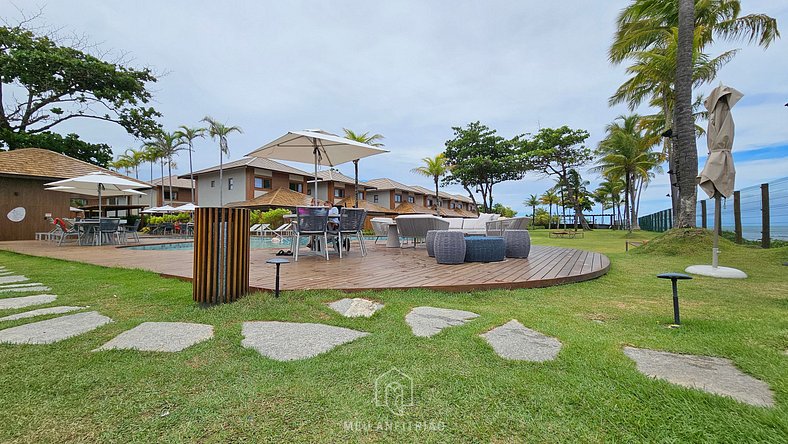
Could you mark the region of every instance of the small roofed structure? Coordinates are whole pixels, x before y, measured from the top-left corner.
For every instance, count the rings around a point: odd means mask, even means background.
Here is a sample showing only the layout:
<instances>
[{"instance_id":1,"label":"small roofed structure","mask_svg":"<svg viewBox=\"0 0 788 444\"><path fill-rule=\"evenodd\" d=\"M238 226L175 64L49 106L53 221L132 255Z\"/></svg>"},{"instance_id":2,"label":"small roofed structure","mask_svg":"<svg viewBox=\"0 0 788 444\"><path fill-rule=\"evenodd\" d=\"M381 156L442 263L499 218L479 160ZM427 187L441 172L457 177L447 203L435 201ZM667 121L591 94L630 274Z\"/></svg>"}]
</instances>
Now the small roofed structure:
<instances>
[{"instance_id":1,"label":"small roofed structure","mask_svg":"<svg viewBox=\"0 0 788 444\"><path fill-rule=\"evenodd\" d=\"M291 190L287 188L276 188L256 198L244 201L232 203L226 206L233 207L238 207L254 209L262 209L285 208L291 209L296 207L313 205L313 200L311 196ZM322 200L317 203L323 205Z\"/></svg>"}]
</instances>

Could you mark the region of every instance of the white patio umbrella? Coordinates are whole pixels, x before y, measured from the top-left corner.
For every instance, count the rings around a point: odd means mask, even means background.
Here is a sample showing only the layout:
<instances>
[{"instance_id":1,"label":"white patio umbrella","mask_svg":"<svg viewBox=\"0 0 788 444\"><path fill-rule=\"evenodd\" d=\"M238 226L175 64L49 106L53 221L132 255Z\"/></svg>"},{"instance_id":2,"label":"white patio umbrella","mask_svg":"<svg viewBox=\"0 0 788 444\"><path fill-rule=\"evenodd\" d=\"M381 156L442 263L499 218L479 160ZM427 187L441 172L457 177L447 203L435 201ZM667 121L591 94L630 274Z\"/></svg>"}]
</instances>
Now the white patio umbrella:
<instances>
[{"instance_id":1,"label":"white patio umbrella","mask_svg":"<svg viewBox=\"0 0 788 444\"><path fill-rule=\"evenodd\" d=\"M315 171L313 198L317 200L318 170L318 165L333 167L351 161L356 161L362 158L389 152L383 149L359 142L354 141L320 130L304 130L302 131L292 131L248 154L251 157L259 157L304 163L314 163L314 173Z\"/></svg>"},{"instance_id":2,"label":"white patio umbrella","mask_svg":"<svg viewBox=\"0 0 788 444\"><path fill-rule=\"evenodd\" d=\"M144 213L167 213L171 212L178 211L177 209L169 205L163 205L165 206L155 207L151 207L147 209L142 211Z\"/></svg>"},{"instance_id":3,"label":"white patio umbrella","mask_svg":"<svg viewBox=\"0 0 788 444\"><path fill-rule=\"evenodd\" d=\"M179 212L194 212L196 208L199 208L197 206L192 203L188 203L177 207L175 207L175 210Z\"/></svg>"},{"instance_id":4,"label":"white patio umbrella","mask_svg":"<svg viewBox=\"0 0 788 444\"><path fill-rule=\"evenodd\" d=\"M98 196L99 218L101 218L102 200L102 196L113 196L133 194L145 194L135 190L151 187L142 183L129 180L122 177L116 176L102 172L97 172L73 178L47 183L47 190L55 191L59 191L92 196Z\"/></svg>"},{"instance_id":5,"label":"white patio umbrella","mask_svg":"<svg viewBox=\"0 0 788 444\"><path fill-rule=\"evenodd\" d=\"M730 109L743 97L742 93L733 88L721 84L709 94L704 104L709 113L707 135L708 157L704 168L698 177L699 186L705 191L708 196L715 199L714 230L712 258L712 265L699 265L687 267L686 272L715 277L734 278L747 278L746 274L739 270L728 267L719 267L718 262L719 251L718 244L719 232L721 228L721 210L720 205L722 197L728 198L734 193L735 171L732 154L735 126Z\"/></svg>"}]
</instances>

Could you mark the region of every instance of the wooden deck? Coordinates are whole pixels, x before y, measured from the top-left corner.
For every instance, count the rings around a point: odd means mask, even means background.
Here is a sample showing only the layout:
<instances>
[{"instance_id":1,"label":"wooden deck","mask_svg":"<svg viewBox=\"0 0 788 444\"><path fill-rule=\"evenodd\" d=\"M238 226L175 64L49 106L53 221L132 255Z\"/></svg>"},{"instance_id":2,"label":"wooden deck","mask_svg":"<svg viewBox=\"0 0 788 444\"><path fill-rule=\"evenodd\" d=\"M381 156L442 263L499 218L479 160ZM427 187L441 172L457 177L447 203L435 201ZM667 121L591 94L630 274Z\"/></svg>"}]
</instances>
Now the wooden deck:
<instances>
[{"instance_id":1,"label":"wooden deck","mask_svg":"<svg viewBox=\"0 0 788 444\"><path fill-rule=\"evenodd\" d=\"M603 254L569 248L533 246L529 259L508 259L502 262L488 263L468 263L457 265L440 265L426 255L426 248L386 248L381 244L375 245L370 243L368 256L362 258L355 247L348 256L340 259L333 254L329 262L319 256L303 255L297 263L284 264L281 268L281 286L283 290L334 289L350 292L372 290L421 288L445 291L468 291L494 289L534 288L585 281L605 274L610 268L610 260ZM192 276L192 250L133 250L111 246L93 247L64 246L60 248L50 243L37 241L0 242L0 249L37 256L42 256L106 266L146 269L168 277L190 280ZM277 249L252 249L251 254L250 285L253 289L271 291L274 286L274 266L264 262L274 256Z\"/></svg>"}]
</instances>

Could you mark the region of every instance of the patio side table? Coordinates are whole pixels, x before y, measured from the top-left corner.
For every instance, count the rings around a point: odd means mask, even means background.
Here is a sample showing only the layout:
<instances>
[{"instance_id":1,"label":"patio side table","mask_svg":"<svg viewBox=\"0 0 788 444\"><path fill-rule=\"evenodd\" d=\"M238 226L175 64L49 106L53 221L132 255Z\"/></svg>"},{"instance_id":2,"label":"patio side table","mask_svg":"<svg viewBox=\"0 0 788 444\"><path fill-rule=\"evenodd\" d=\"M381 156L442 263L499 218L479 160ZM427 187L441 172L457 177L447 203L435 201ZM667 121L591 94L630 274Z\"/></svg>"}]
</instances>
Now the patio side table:
<instances>
[{"instance_id":1,"label":"patio side table","mask_svg":"<svg viewBox=\"0 0 788 444\"><path fill-rule=\"evenodd\" d=\"M425 240L427 251L429 257L435 257L434 248L435 235L440 231L444 230L428 230L426 234Z\"/></svg>"},{"instance_id":2,"label":"patio side table","mask_svg":"<svg viewBox=\"0 0 788 444\"><path fill-rule=\"evenodd\" d=\"M401 244L399 239L399 235L396 223L389 223L388 226L388 232L386 244L386 248L400 248Z\"/></svg>"},{"instance_id":3,"label":"patio side table","mask_svg":"<svg viewBox=\"0 0 788 444\"><path fill-rule=\"evenodd\" d=\"M528 230L506 230L503 234L506 247L506 257L511 258L527 258L530 252L531 246L531 240Z\"/></svg>"},{"instance_id":4,"label":"patio side table","mask_svg":"<svg viewBox=\"0 0 788 444\"><path fill-rule=\"evenodd\" d=\"M434 247L435 258L439 264L461 264L465 262L466 248L465 236L462 232L454 231L440 231L435 234Z\"/></svg>"},{"instance_id":5,"label":"patio side table","mask_svg":"<svg viewBox=\"0 0 788 444\"><path fill-rule=\"evenodd\" d=\"M465 238L466 247L465 262L496 262L505 260L506 245L505 247L504 237L469 236Z\"/></svg>"}]
</instances>

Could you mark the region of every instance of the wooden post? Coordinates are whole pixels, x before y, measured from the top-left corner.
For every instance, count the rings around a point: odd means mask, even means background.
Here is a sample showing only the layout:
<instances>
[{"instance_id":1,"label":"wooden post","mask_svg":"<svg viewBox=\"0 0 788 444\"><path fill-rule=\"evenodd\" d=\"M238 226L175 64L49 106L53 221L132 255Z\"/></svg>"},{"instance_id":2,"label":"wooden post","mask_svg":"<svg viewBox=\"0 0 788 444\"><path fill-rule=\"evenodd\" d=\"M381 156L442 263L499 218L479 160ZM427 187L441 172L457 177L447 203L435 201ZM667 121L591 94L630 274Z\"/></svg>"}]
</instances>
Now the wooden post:
<instances>
[{"instance_id":1,"label":"wooden post","mask_svg":"<svg viewBox=\"0 0 788 444\"><path fill-rule=\"evenodd\" d=\"M249 261L250 250L249 210L238 208L203 208L195 209L193 293L193 299L198 303L211 304L232 302L249 292Z\"/></svg>"},{"instance_id":2,"label":"wooden post","mask_svg":"<svg viewBox=\"0 0 788 444\"><path fill-rule=\"evenodd\" d=\"M702 200L701 203L701 223L703 229L707 228L707 204L706 200Z\"/></svg>"},{"instance_id":3,"label":"wooden post","mask_svg":"<svg viewBox=\"0 0 788 444\"><path fill-rule=\"evenodd\" d=\"M761 239L762 248L770 248L770 220L769 197L769 187L768 183L761 184L762 212L762 241Z\"/></svg>"},{"instance_id":4,"label":"wooden post","mask_svg":"<svg viewBox=\"0 0 788 444\"><path fill-rule=\"evenodd\" d=\"M742 229L741 214L741 204L740 191L734 191L733 200L734 220L735 242L739 244L743 243Z\"/></svg>"}]
</instances>

